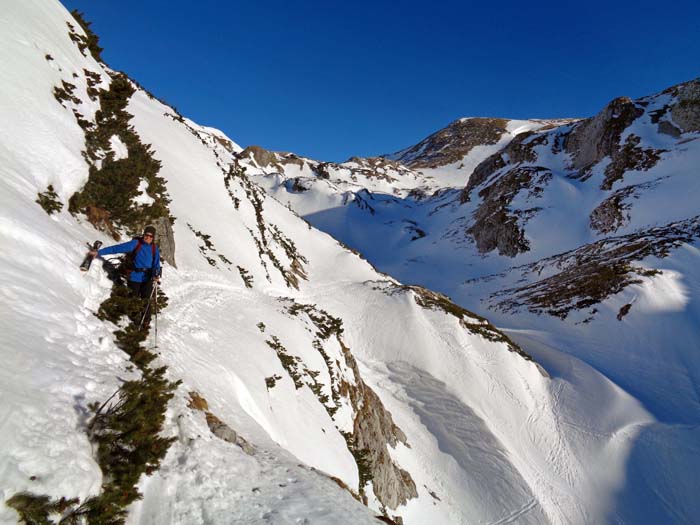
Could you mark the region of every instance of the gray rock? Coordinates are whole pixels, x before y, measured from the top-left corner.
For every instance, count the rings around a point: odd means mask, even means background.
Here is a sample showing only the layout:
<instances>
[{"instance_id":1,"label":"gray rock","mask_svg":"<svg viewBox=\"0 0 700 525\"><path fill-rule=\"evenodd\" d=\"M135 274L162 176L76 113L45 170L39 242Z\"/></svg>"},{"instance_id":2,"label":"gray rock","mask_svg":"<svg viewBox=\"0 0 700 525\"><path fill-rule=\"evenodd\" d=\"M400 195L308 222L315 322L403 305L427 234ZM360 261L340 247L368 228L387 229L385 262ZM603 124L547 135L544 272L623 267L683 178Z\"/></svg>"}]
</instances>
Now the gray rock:
<instances>
[{"instance_id":1,"label":"gray rock","mask_svg":"<svg viewBox=\"0 0 700 525\"><path fill-rule=\"evenodd\" d=\"M243 451L248 455L252 456L255 454L255 450L253 446L246 440L240 436L238 436L236 442L237 445L242 448Z\"/></svg>"},{"instance_id":2,"label":"gray rock","mask_svg":"<svg viewBox=\"0 0 700 525\"><path fill-rule=\"evenodd\" d=\"M368 450L373 472L372 483L375 495L386 506L391 509L395 509L409 500L418 496L416 485L409 473L395 464L390 456L387 446L395 446L398 442L407 443L406 436L394 423L390 413L386 410L378 397L369 387L365 386L363 394L363 402L354 424L354 435L358 448Z\"/></svg>"},{"instance_id":3,"label":"gray rock","mask_svg":"<svg viewBox=\"0 0 700 525\"><path fill-rule=\"evenodd\" d=\"M400 442L408 446L407 439L404 433L393 421L392 417L374 391L362 380L355 360L348 348L344 346L345 363L353 370L357 382L356 386L344 385L348 390L353 407L356 412L352 436L357 450L363 450L367 453L374 494L383 505L391 509L395 509L409 500L418 496L415 483L408 472L396 465L390 456L387 446L395 446Z\"/></svg>"},{"instance_id":4,"label":"gray rock","mask_svg":"<svg viewBox=\"0 0 700 525\"><path fill-rule=\"evenodd\" d=\"M681 130L669 121L665 121L658 122L658 129L659 133L665 134L677 138L681 135Z\"/></svg>"},{"instance_id":5,"label":"gray rock","mask_svg":"<svg viewBox=\"0 0 700 525\"><path fill-rule=\"evenodd\" d=\"M597 116L579 122L572 130L565 141L565 150L572 155L571 168L578 171L578 177L585 177L592 166L607 156L612 156L619 149L622 132L636 119L643 114L644 110L636 105L634 101L626 97L622 97L612 100Z\"/></svg>"},{"instance_id":6,"label":"gray rock","mask_svg":"<svg viewBox=\"0 0 700 525\"><path fill-rule=\"evenodd\" d=\"M161 258L174 267L176 267L175 256L175 241L172 226L168 218L162 217L155 220L153 224L156 229L157 241L161 254Z\"/></svg>"},{"instance_id":7,"label":"gray rock","mask_svg":"<svg viewBox=\"0 0 700 525\"><path fill-rule=\"evenodd\" d=\"M510 257L514 257L518 254L529 250L530 246L522 226L539 208L534 207L527 210L511 210L510 205L514 198L522 191L526 191L529 198L534 198L541 193L542 189L552 177L552 172L542 166L520 166L510 170L482 189L478 194L483 200L473 215L474 223L466 232L474 237L479 253L487 253L498 248L499 254Z\"/></svg>"},{"instance_id":8,"label":"gray rock","mask_svg":"<svg viewBox=\"0 0 700 525\"><path fill-rule=\"evenodd\" d=\"M207 423L212 434L218 438L229 443L237 445L247 454L252 456L255 452L254 447L242 437L232 428L210 412L206 411L205 414Z\"/></svg>"},{"instance_id":9,"label":"gray rock","mask_svg":"<svg viewBox=\"0 0 700 525\"><path fill-rule=\"evenodd\" d=\"M230 443L235 444L237 443L238 437L237 432L221 421L217 419L216 421L210 421L210 417L207 417L207 421L208 421L211 432L218 438Z\"/></svg>"},{"instance_id":10,"label":"gray rock","mask_svg":"<svg viewBox=\"0 0 700 525\"><path fill-rule=\"evenodd\" d=\"M679 126L683 132L695 132L700 131L700 79L696 79L680 86L678 96L676 102L672 105L671 114L674 123Z\"/></svg>"}]
</instances>

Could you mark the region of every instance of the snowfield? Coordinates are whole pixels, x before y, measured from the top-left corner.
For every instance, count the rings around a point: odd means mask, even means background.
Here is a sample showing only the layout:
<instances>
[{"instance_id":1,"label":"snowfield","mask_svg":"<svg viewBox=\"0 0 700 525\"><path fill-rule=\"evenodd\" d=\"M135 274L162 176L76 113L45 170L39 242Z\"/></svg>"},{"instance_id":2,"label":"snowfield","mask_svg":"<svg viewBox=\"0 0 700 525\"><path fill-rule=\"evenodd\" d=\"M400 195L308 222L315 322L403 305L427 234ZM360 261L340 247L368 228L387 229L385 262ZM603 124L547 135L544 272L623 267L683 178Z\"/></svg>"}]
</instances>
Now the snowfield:
<instances>
[{"instance_id":1,"label":"snowfield","mask_svg":"<svg viewBox=\"0 0 700 525\"><path fill-rule=\"evenodd\" d=\"M389 213L380 222L354 207L338 207L344 196L324 180L329 190L300 194L315 201L294 207L310 224L265 190L273 176L251 167L248 174L229 177L241 148L218 130L198 125L138 88L127 104L133 126L143 143L151 144L170 197L177 267L166 265L162 285L170 303L158 316L157 364L167 366L169 379L183 381L168 407L164 434L176 438L158 471L138 482L144 498L129 508L129 524L320 523L379 523L375 516L401 517L406 525L429 523L692 523L700 519L697 489L700 484L700 430L697 407L697 354L691 357L684 342L700 340L688 320L698 320L698 249L688 245L664 263L663 279L647 279L604 304L615 312L629 300L636 301L621 333L616 320L596 322L597 339L573 323L563 330L558 319L488 313L534 360L526 359L484 321L421 289L402 285L401 278L453 293L460 303L479 311L476 288L447 287L465 264L485 271L493 261L465 260L454 245L436 267L427 252L415 252L388 221L408 218ZM109 87L111 71L70 40L66 23L77 25L69 13L55 0L28 0L7 4L0 14L0 293L0 359L0 523L17 523L17 513L4 503L20 491L79 499L98 494L104 479L86 432L90 403L105 401L123 382L140 375L112 338L115 326L93 315L112 288L99 261L84 275L78 269L89 241L115 242L81 216L67 212L68 200L88 179L84 134L72 110L91 120L100 103L90 98L85 70L99 74L101 89ZM365 487L367 506L356 500L362 473L346 439L364 419L398 438L393 445L373 426L374 445L388 457ZM381 487L392 467L408 473L418 495L391 507ZM210 417L191 403L194 392L206 399L209 411L247 443L225 441L211 430ZM34 201L52 184L64 209L50 216ZM63 81L74 84L76 101L61 104L52 93ZM690 363L661 382L653 368L667 361ZM394 208L396 196L368 194L379 210ZM141 182L135 205L151 203L148 185ZM641 343L655 356L628 363ZM109 141L117 159L129 153L119 138ZM335 237L361 250L382 272L338 242ZM423 182L412 179L399 189L406 193ZM386 250L404 244L399 260ZM632 374L653 377L635 384ZM156 343L153 329L147 345Z\"/></svg>"}]
</instances>

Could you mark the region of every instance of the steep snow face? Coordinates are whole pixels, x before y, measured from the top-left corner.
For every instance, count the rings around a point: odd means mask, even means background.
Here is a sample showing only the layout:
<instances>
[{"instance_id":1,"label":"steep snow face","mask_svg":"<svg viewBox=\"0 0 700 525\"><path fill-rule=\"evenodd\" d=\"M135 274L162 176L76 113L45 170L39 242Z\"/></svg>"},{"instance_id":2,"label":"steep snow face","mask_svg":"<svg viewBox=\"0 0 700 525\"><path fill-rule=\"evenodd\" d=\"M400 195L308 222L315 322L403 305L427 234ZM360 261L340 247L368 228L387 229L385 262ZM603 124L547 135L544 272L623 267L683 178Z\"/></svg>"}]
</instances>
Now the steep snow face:
<instances>
[{"instance_id":1,"label":"steep snow face","mask_svg":"<svg viewBox=\"0 0 700 525\"><path fill-rule=\"evenodd\" d=\"M655 516L668 516L649 494L662 477L671 488L662 494L682 520L696 515L692 497L677 485L676 465L696 461L686 438L697 426L678 432L655 421L639 402L585 363L552 349L538 332L516 331L513 337L528 344L549 373L488 322L429 290L399 284L297 216L253 182L271 177L265 167L219 131L197 125L138 89L128 100L129 123L142 141L151 144L170 197L178 268L165 266L163 287L171 302L158 319L158 363L167 366L170 378L183 380L166 414L165 434L176 438L159 471L139 482L144 499L130 508L129 523L332 522L369 523L377 513L403 517L405 523L470 523L474 522L583 523L643 517L640 508ZM33 0L9 5L0 16L0 55L6 67L0 72L0 219L3 313L0 319L2 370L0 521L11 523L18 517L4 502L19 491L84 499L99 492L103 478L85 431L91 402L104 402L122 382L140 374L112 341L113 324L98 322L93 314L110 291L99 261L86 275L77 271L86 239L112 242L106 233L96 231L83 216L69 214L64 205L89 180L82 120L93 122L100 103L93 90L108 89L116 77L71 40L66 23L77 24L57 2ZM421 177L399 165L380 160L357 159L331 169L383 185L404 181L398 191L409 193ZM650 458L657 440L683 451L670 467L641 460ZM34 200L52 185L64 209L49 216ZM246 449L212 432L212 420L234 430L250 445ZM381 218L384 207L371 212L359 203L344 208ZM679 276L671 303L677 310L684 285ZM207 413L193 406L194 391L207 401ZM363 490L370 510L352 497ZM111 142L112 155L123 155L119 141ZM356 192L369 203L377 198L371 192ZM154 189L138 183L142 198ZM387 210L405 197L385 201ZM692 488L692 469L683 478Z\"/></svg>"}]
</instances>

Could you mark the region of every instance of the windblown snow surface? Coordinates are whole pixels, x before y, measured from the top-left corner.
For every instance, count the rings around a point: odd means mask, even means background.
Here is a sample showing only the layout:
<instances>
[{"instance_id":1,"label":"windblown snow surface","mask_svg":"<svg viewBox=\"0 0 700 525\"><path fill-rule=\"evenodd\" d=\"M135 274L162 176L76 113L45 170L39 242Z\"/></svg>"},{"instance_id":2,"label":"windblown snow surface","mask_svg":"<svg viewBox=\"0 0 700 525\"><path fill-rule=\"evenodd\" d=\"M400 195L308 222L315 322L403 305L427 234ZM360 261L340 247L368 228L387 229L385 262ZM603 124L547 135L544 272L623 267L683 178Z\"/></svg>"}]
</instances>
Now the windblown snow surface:
<instances>
[{"instance_id":1,"label":"windblown snow surface","mask_svg":"<svg viewBox=\"0 0 700 525\"><path fill-rule=\"evenodd\" d=\"M141 141L152 144L172 201L177 267L165 265L163 287L171 302L158 319L159 361L181 385L169 407L165 434L178 437L157 473L140 481L143 500L130 507L129 524L211 523L374 523L382 510L409 523L692 523L700 516L696 496L698 464L697 418L666 422L592 366L561 350L562 340L545 341L541 326L512 333L542 366L468 329L462 318L420 305L414 294L264 193L260 218L240 179L224 183L238 145L222 146L223 133L173 118L174 111L138 89L127 107ZM91 119L97 107L88 95L84 69L98 73L105 89L111 81L106 66L81 53L69 37L66 22L78 25L57 1L27 0L5 4L0 15L0 234L1 357L0 392L0 523L16 523L18 514L3 503L17 491L81 498L98 493L103 478L85 431L89 403L103 401L136 373L113 341L113 325L99 321L94 314L111 289L98 261L86 275L77 271L88 240L113 241L65 209L50 216L34 201L51 184L64 204L88 180L84 136L71 110L57 102L52 90L64 80L75 84L81 115ZM314 343L314 326L308 316L288 313L292 303L314 305L343 321L343 342L356 358L363 379L377 394L408 441L389 450L392 458L415 482L418 496L395 509L383 509L368 485L369 509L329 477L333 476L357 492L359 471L340 431L351 429L351 408L343 403L332 418L307 384L298 389L267 342L273 334L308 369L318 371L323 392L330 393L331 377ZM306 259L298 290L290 286L255 242L261 218L266 228L276 227ZM252 455L212 435L202 413L188 408L188 394L194 390L206 398L213 413L253 445ZM651 282L636 289L647 311L687 308L697 290L669 273L677 291L660 302ZM329 339L324 351L340 364L341 346ZM277 260L290 265L282 248L272 245ZM195 232L209 235L214 248L209 251ZM253 281L249 289L236 268L244 268ZM112 142L116 153L124 155L122 144ZM279 377L273 388L265 384L271 376ZM688 247L686 265L697 255Z\"/></svg>"}]
</instances>

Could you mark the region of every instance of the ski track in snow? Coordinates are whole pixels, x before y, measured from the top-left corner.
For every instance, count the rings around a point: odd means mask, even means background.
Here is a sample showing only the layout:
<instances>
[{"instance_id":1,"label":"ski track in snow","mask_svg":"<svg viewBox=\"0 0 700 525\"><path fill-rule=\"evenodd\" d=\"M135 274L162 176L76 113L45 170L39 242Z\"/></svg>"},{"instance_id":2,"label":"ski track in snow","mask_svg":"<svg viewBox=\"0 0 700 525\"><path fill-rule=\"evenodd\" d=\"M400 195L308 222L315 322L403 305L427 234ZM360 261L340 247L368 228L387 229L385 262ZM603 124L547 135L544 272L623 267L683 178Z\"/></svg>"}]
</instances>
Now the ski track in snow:
<instances>
[{"instance_id":1,"label":"ski track in snow","mask_svg":"<svg viewBox=\"0 0 700 525\"><path fill-rule=\"evenodd\" d=\"M484 423L471 409L449 393L445 385L422 371L414 369L404 363L394 363L389 366L390 379L403 387L409 404L432 435L436 438L440 451L453 457L466 474L468 491L473 498L490 502L491 511L496 515L504 510L516 508L506 516L489 523L493 524L508 523L519 517L523 523L543 523L547 521L539 508L526 518L526 514L538 507L538 502L533 496L529 487L509 461L506 450L491 433ZM483 484L483 479L490 479L499 486L497 491Z\"/></svg>"}]
</instances>

